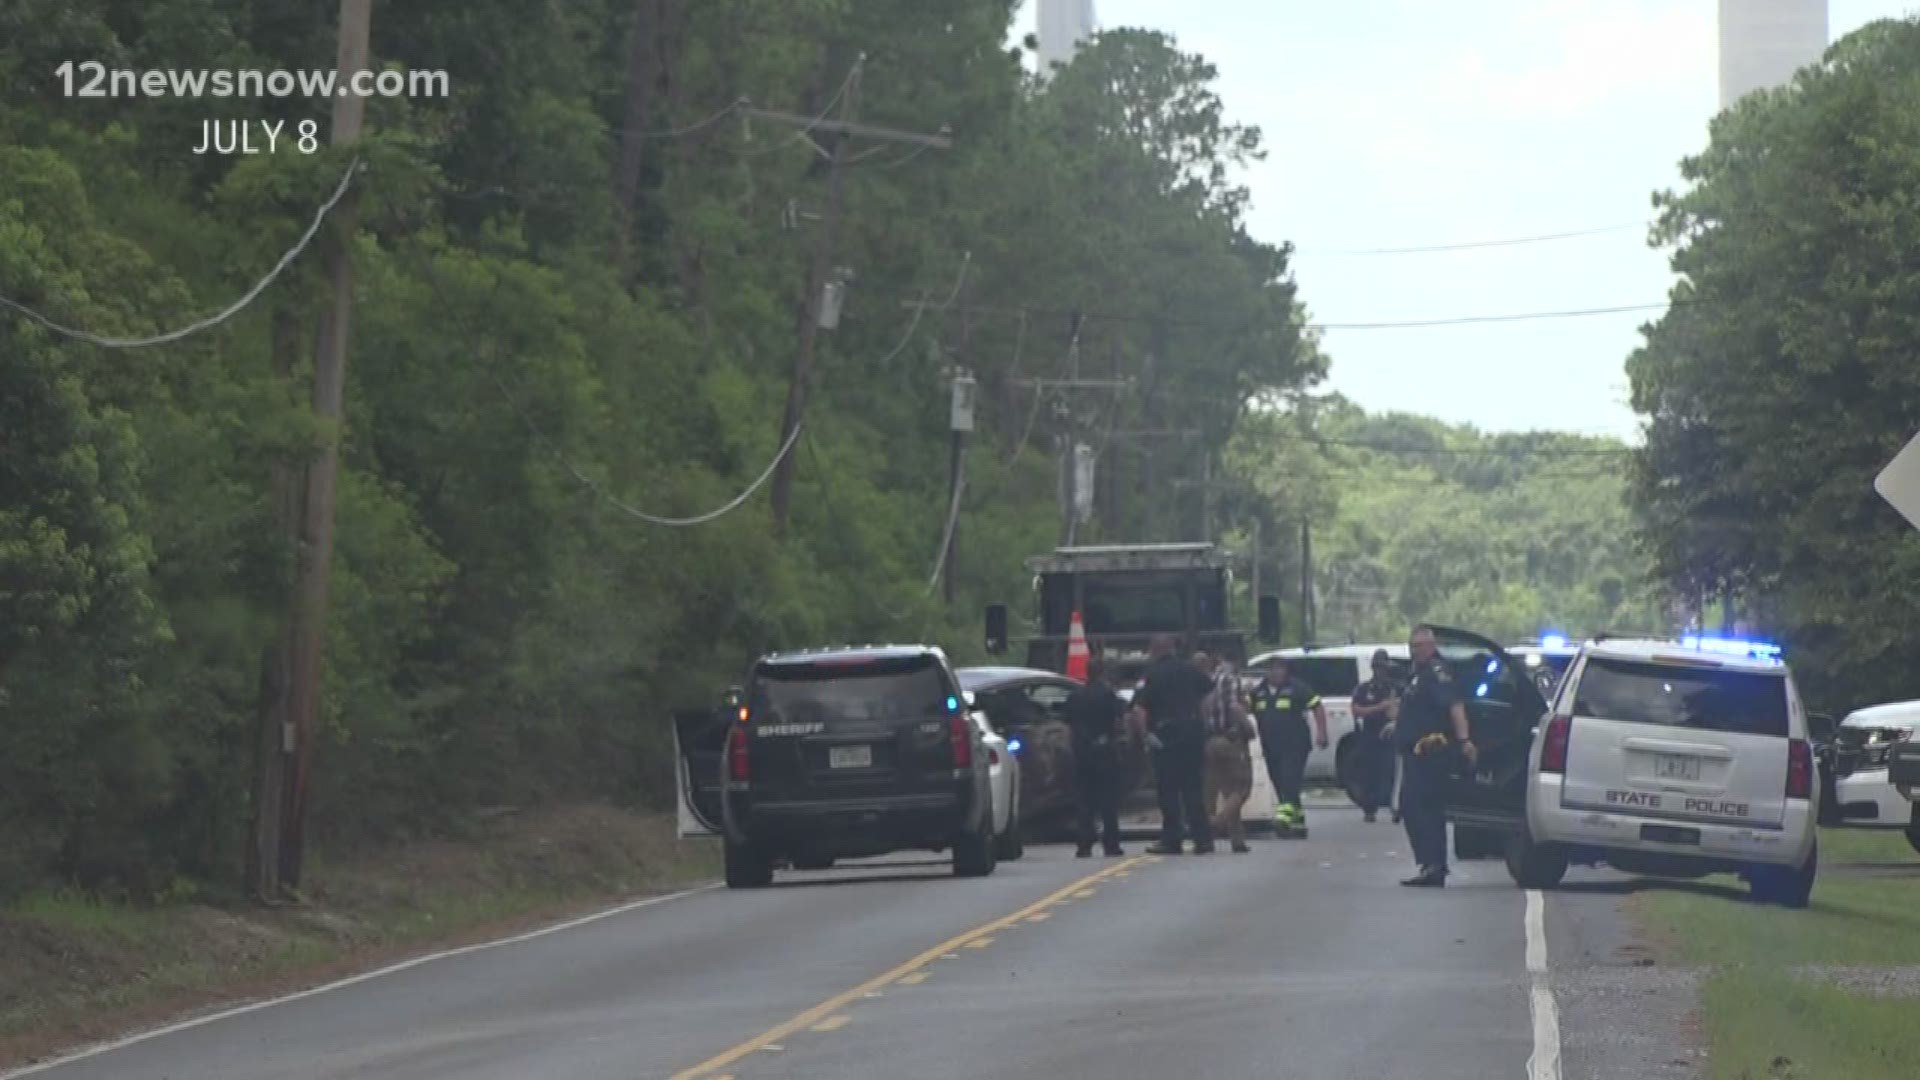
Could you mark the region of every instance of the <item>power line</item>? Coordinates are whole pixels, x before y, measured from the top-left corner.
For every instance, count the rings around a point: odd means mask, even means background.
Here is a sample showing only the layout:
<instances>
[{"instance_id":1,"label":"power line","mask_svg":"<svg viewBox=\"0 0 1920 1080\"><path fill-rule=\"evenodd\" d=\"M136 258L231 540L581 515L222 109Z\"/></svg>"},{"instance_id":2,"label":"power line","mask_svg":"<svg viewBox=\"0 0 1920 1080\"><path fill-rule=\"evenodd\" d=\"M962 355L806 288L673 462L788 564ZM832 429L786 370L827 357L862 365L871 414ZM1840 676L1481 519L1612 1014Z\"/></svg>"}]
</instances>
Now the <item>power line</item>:
<instances>
[{"instance_id":1,"label":"power line","mask_svg":"<svg viewBox=\"0 0 1920 1080\"><path fill-rule=\"evenodd\" d=\"M1304 253L1325 255L1358 256L1412 254L1458 251L1524 245L1608 234L1628 229L1649 227L1651 223L1643 220L1587 229L1495 239L1414 246L1342 249L1307 248Z\"/></svg>"},{"instance_id":2,"label":"power line","mask_svg":"<svg viewBox=\"0 0 1920 1080\"><path fill-rule=\"evenodd\" d=\"M0 295L0 304L66 337L107 348L138 348L171 343L222 323L241 311L260 295L310 243L328 214L344 196L359 166L357 155L349 164L331 196L316 212L307 230L293 246L283 254L273 268L240 298L218 313L174 331L142 338L113 338L62 325L19 302Z\"/></svg>"},{"instance_id":3,"label":"power line","mask_svg":"<svg viewBox=\"0 0 1920 1080\"><path fill-rule=\"evenodd\" d=\"M546 436L497 375L489 370L488 375L502 395L520 416L530 432L575 479L603 500L629 516L650 524L671 527L687 527L708 523L743 505L771 476L779 462L789 455L804 426L797 422L785 442L761 474L748 487L727 503L707 513L683 518L658 516L637 509L616 498L578 468Z\"/></svg>"},{"instance_id":4,"label":"power line","mask_svg":"<svg viewBox=\"0 0 1920 1080\"><path fill-rule=\"evenodd\" d=\"M1637 452L1631 447L1601 448L1517 447L1507 448L1417 447L1353 439L1279 433L1262 433L1259 438L1310 443L1324 447L1333 446L1366 449L1390 453L1409 453L1457 456L1492 456L1527 457L1584 456L1607 457L1629 456Z\"/></svg>"}]
</instances>

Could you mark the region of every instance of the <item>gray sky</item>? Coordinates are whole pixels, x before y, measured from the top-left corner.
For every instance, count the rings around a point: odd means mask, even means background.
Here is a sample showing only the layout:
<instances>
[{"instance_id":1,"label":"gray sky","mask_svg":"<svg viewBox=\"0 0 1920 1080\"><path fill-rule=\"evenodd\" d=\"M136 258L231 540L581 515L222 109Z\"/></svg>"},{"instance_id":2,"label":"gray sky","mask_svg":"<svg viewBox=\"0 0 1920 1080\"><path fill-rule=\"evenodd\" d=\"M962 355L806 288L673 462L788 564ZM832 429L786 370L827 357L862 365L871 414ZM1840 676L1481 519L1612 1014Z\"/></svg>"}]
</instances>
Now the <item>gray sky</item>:
<instances>
[{"instance_id":1,"label":"gray sky","mask_svg":"<svg viewBox=\"0 0 1920 1080\"><path fill-rule=\"evenodd\" d=\"M1099 27L1143 26L1166 32L1216 64L1229 118L1261 127L1269 157L1243 178L1253 195L1249 227L1262 240L1297 244L1296 277L1314 321L1333 323L1417 320L1662 303L1670 281L1665 256L1644 244L1653 190L1678 185L1678 160L1703 148L1717 103L1716 0L1320 0L1094 0ZM1546 428L1637 438L1623 364L1657 309L1582 317L1403 329L1328 329L1332 387L1370 409L1421 412L1494 430ZM1874 19L1907 15L1920 0L1830 0L1830 32L1834 40ZM1350 250L1466 243L1591 230L1607 231L1549 242L1399 255L1344 254ZM1030 0L1018 32L1033 29Z\"/></svg>"}]
</instances>

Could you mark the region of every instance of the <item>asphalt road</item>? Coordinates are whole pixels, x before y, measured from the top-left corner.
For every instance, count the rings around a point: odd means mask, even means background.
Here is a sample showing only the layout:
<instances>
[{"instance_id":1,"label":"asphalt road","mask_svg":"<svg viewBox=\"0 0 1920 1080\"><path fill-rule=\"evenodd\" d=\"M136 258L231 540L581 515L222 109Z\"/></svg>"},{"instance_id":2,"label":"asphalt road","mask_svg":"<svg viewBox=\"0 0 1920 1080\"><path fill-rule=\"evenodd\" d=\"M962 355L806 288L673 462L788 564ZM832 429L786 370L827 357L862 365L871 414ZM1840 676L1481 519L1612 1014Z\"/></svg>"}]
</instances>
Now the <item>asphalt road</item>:
<instances>
[{"instance_id":1,"label":"asphalt road","mask_svg":"<svg viewBox=\"0 0 1920 1080\"><path fill-rule=\"evenodd\" d=\"M1654 1077L1690 1075L1689 987L1638 948L1618 910L1624 886L1591 872L1535 903L1535 940L1529 945L1529 900L1493 861L1461 864L1447 890L1404 890L1395 881L1410 872L1401 829L1345 810L1316 810L1310 841L1255 840L1253 854L1076 860L1068 848L1041 845L984 880L952 879L945 862L906 856L823 873L784 874L766 891L699 891L524 940L436 959L381 976L161 1034L30 1074L49 1080L311 1080L374 1077L398 1080L635 1080L639 1078L1005 1078L1083 1076L1136 1080L1173 1077L1342 1078Z\"/></svg>"}]
</instances>

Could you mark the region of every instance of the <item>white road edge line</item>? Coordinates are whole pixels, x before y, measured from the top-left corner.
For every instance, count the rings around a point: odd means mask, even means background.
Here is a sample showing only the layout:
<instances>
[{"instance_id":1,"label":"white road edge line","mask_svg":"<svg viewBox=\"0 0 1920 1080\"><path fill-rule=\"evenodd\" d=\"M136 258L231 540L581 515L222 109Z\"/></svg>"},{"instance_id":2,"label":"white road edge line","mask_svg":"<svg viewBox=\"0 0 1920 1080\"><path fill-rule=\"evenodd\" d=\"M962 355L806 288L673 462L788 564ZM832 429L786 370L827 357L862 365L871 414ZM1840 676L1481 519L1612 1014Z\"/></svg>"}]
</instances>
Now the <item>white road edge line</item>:
<instances>
[{"instance_id":1,"label":"white road edge line","mask_svg":"<svg viewBox=\"0 0 1920 1080\"><path fill-rule=\"evenodd\" d=\"M121 1049L142 1042L362 983L437 961L518 943L576 928L633 911L713 890L720 886L716 883L673 893L641 899L524 933L426 954L374 970L282 996L237 1006L95 1045L45 1061L0 1074L0 1080L16 1080Z\"/></svg>"},{"instance_id":2,"label":"white road edge line","mask_svg":"<svg viewBox=\"0 0 1920 1080\"><path fill-rule=\"evenodd\" d=\"M1544 928L1544 896L1538 889L1527 889L1525 908L1526 963L1530 980L1529 1009L1532 1022L1533 1050L1528 1062L1528 1080L1561 1080L1561 1046L1556 1005L1548 975L1548 959Z\"/></svg>"}]
</instances>

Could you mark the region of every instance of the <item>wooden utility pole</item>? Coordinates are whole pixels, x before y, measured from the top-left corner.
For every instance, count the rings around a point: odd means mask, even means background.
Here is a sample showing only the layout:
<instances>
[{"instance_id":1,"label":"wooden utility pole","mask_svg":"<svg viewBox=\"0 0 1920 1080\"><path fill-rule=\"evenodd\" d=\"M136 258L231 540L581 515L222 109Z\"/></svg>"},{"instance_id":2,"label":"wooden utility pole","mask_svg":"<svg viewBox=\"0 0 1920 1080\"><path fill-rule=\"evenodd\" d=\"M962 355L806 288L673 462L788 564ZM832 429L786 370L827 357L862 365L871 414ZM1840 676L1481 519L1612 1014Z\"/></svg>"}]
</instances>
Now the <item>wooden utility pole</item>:
<instances>
[{"instance_id":1,"label":"wooden utility pole","mask_svg":"<svg viewBox=\"0 0 1920 1080\"><path fill-rule=\"evenodd\" d=\"M288 756L292 748L289 689L289 668L294 650L291 619L286 619L263 650L255 749L255 774L251 834L245 861L246 889L256 900L271 902L280 895L281 848ZM275 524L287 540L289 550L297 552L300 544L304 479L300 467L283 459L273 464L270 490ZM299 320L290 308L276 310L272 322L272 362L275 376L290 384L304 337Z\"/></svg>"},{"instance_id":2,"label":"wooden utility pole","mask_svg":"<svg viewBox=\"0 0 1920 1080\"><path fill-rule=\"evenodd\" d=\"M1302 519L1301 524L1301 541L1302 643L1303 647L1311 646L1314 641L1313 581L1310 524L1308 520Z\"/></svg>"},{"instance_id":3,"label":"wooden utility pole","mask_svg":"<svg viewBox=\"0 0 1920 1080\"><path fill-rule=\"evenodd\" d=\"M284 789L279 885L282 889L299 889L304 858L304 829L315 745L324 652L345 377L353 297L351 250L357 222L357 194L351 187L336 208L333 234L325 252L332 284L332 305L322 317L317 338L312 402L315 415L330 429L329 439L306 469L297 581L292 603L288 686L288 717L291 759ZM371 0L340 0L337 74L342 86L356 72L368 69ZM331 141L337 147L349 146L359 139L366 99L352 94L334 99Z\"/></svg>"},{"instance_id":4,"label":"wooden utility pole","mask_svg":"<svg viewBox=\"0 0 1920 1080\"><path fill-rule=\"evenodd\" d=\"M842 92L837 119L829 120L749 107L740 110L748 116L800 127L803 133L820 132L835 135L828 176L828 202L810 266L799 329L799 340L777 446L786 446L804 417L815 354L824 292L831 270L835 247L844 210L846 165L851 141L856 137L917 144L943 150L952 144L946 136L913 133L856 122L865 54L855 60ZM797 454L789 452L777 461L770 486L774 536L783 537L788 519Z\"/></svg>"}]
</instances>

